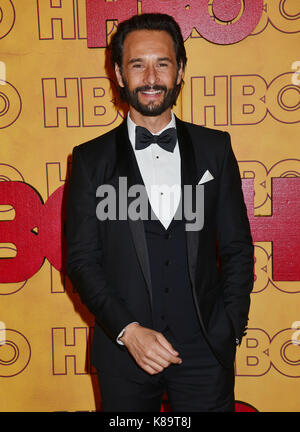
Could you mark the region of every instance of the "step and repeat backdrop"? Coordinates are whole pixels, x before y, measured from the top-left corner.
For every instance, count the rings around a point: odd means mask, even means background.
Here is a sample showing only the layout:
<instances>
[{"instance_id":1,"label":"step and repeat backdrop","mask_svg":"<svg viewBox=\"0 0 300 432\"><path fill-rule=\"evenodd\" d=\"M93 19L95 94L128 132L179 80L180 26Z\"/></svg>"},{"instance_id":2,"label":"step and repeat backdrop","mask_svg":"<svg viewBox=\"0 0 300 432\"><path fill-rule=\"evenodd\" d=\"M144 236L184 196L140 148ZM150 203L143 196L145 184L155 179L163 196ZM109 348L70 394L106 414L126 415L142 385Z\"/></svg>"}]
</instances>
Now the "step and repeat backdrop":
<instances>
[{"instance_id":1,"label":"step and repeat backdrop","mask_svg":"<svg viewBox=\"0 0 300 432\"><path fill-rule=\"evenodd\" d=\"M251 299L249 328L236 356L236 398L238 411L246 407L260 411L300 411L300 158L300 0L115 0L0 0L0 301L0 411L101 411L101 403L94 369L90 365L89 355L93 329L93 318L80 302L64 271L65 249L63 231L65 194L73 147L104 133L118 125L124 117L124 111L116 99L116 84L107 63L105 46L119 21L141 12L165 12L173 15L182 28L188 57L185 84L175 111L180 118L196 124L229 131L238 162L255 245L255 284Z\"/></svg>"}]
</instances>

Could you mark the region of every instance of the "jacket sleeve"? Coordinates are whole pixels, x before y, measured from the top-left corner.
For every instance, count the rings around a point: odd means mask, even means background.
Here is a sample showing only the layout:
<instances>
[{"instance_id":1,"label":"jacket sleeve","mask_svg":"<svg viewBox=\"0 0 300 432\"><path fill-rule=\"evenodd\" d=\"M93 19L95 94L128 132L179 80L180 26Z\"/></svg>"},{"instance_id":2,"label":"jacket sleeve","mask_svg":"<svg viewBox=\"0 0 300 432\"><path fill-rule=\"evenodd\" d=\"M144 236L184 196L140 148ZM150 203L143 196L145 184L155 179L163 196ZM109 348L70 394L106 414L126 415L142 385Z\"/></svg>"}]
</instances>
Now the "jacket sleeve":
<instances>
[{"instance_id":1,"label":"jacket sleeve","mask_svg":"<svg viewBox=\"0 0 300 432\"><path fill-rule=\"evenodd\" d=\"M82 301L100 324L115 341L119 333L127 324L136 320L117 296L107 282L102 262L104 251L102 247L99 232L99 221L96 215L96 187L92 183L88 170L87 164L82 156L79 148L75 147L73 151L72 168L67 191L66 223L65 228L67 247L67 254L66 269L71 281Z\"/></svg>"},{"instance_id":2,"label":"jacket sleeve","mask_svg":"<svg viewBox=\"0 0 300 432\"><path fill-rule=\"evenodd\" d=\"M238 344L240 343L246 329L250 304L250 294L252 290L254 277L253 269L254 265L253 250L253 245L247 213L242 190L240 174L237 162L232 149L229 134L225 131L225 141L226 143L220 179L220 186L216 220L218 249L221 267L221 281L225 310L233 326Z\"/></svg>"}]
</instances>

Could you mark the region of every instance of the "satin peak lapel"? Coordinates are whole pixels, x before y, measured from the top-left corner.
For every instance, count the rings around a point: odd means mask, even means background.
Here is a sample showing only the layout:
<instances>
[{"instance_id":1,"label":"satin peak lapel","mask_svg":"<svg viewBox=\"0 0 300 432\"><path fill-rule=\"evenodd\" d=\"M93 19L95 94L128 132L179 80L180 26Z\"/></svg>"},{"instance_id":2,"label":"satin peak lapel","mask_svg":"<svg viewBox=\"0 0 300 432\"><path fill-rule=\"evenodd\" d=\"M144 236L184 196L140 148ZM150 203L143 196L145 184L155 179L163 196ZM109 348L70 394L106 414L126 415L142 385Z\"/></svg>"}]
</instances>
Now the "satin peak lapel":
<instances>
[{"instance_id":1,"label":"satin peak lapel","mask_svg":"<svg viewBox=\"0 0 300 432\"><path fill-rule=\"evenodd\" d=\"M135 173L134 164L137 164L133 150L128 135L126 119L118 130L116 136L117 152L118 156L117 163L120 177L126 177L128 189L132 186L141 182L137 177ZM152 296L151 277L149 259L143 221L143 219L133 220L128 217L128 221L138 258L146 283L152 304ZM135 197L127 197L128 207Z\"/></svg>"},{"instance_id":2,"label":"satin peak lapel","mask_svg":"<svg viewBox=\"0 0 300 432\"><path fill-rule=\"evenodd\" d=\"M183 122L176 118L176 123L181 159L181 167L182 185L192 185L193 194L192 192L193 209L195 207L196 192L197 178L197 170L193 145L191 138ZM188 259L188 263L191 280L195 289L196 272L199 241L199 231L186 230L187 251Z\"/></svg>"}]
</instances>

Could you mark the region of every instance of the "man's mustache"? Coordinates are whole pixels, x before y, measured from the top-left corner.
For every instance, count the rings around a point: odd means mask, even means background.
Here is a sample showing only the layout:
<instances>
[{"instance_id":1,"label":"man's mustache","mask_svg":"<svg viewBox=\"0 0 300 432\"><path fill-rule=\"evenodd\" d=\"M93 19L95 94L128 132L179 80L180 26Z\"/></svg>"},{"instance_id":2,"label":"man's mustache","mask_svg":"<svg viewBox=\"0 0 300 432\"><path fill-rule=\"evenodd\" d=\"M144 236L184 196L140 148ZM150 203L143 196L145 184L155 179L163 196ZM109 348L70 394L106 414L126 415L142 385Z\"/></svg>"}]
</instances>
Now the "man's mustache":
<instances>
[{"instance_id":1,"label":"man's mustache","mask_svg":"<svg viewBox=\"0 0 300 432\"><path fill-rule=\"evenodd\" d=\"M156 85L152 86L146 85L145 86L141 86L136 88L134 92L137 94L138 92L151 91L162 91L167 92L167 87L162 85Z\"/></svg>"}]
</instances>

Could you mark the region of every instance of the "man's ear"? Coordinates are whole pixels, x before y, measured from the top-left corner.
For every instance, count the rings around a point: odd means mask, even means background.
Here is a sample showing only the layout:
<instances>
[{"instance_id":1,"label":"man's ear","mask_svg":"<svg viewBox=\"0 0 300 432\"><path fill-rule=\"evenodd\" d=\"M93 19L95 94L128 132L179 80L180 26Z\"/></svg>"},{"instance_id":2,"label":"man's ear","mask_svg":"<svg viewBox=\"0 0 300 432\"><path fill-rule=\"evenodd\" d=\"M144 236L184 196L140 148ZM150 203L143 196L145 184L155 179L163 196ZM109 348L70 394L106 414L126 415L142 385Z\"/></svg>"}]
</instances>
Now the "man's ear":
<instances>
[{"instance_id":1,"label":"man's ear","mask_svg":"<svg viewBox=\"0 0 300 432\"><path fill-rule=\"evenodd\" d=\"M115 67L115 72L118 83L120 87L124 87L124 84L121 71L119 66L116 62Z\"/></svg>"}]
</instances>

